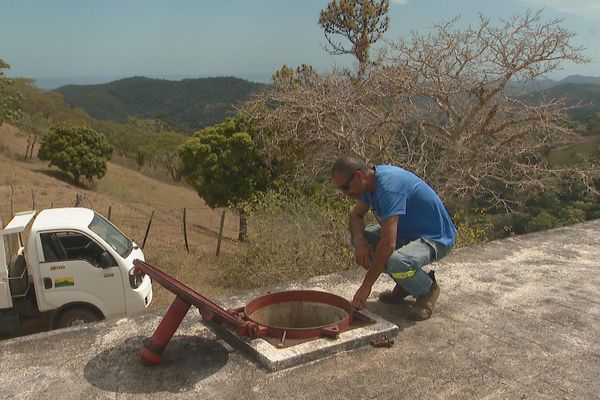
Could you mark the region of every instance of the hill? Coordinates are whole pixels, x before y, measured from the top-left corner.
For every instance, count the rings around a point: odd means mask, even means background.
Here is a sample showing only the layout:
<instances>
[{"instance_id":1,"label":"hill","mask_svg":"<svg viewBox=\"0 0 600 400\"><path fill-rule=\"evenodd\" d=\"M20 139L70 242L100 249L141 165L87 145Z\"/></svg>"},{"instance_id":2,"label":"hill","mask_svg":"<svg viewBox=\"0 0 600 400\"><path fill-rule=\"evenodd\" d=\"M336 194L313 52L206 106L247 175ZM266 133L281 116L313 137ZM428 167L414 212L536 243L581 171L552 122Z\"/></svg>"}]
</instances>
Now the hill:
<instances>
[{"instance_id":1,"label":"hill","mask_svg":"<svg viewBox=\"0 0 600 400\"><path fill-rule=\"evenodd\" d=\"M234 106L243 102L252 94L262 89L266 85L232 77L201 78L176 81L138 77L133 77L96 85L66 85L55 90L64 96L65 101L73 107L81 107L92 117L122 122L131 116L146 118L158 118L195 129L217 124L235 113Z\"/></svg>"},{"instance_id":2,"label":"hill","mask_svg":"<svg viewBox=\"0 0 600 400\"><path fill-rule=\"evenodd\" d=\"M570 75L559 82L558 84L565 84L569 83L580 84L593 84L597 85L600 84L600 77L596 77L577 75Z\"/></svg>"},{"instance_id":3,"label":"hill","mask_svg":"<svg viewBox=\"0 0 600 400\"><path fill-rule=\"evenodd\" d=\"M573 118L580 120L588 118L597 112L600 112L600 84L580 83L563 83L547 88L528 95L529 100L535 102L542 98L552 99L565 98L568 105L573 105L580 104L584 107L571 111L570 114Z\"/></svg>"}]
</instances>

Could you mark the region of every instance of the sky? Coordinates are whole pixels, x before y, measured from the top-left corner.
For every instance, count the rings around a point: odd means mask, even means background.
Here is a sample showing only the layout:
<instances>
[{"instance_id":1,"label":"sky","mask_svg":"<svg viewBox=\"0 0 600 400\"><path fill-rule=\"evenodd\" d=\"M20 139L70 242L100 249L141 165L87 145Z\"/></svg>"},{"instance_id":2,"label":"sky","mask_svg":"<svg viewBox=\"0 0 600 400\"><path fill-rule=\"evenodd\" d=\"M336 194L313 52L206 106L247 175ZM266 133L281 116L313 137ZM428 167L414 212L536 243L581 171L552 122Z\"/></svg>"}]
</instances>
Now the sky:
<instances>
[{"instance_id":1,"label":"sky","mask_svg":"<svg viewBox=\"0 0 600 400\"><path fill-rule=\"evenodd\" d=\"M319 12L327 6L328 0L21 0L0 0L0 57L12 66L7 76L23 76L37 79L40 86L56 86L67 83L97 83L135 75L179 79L184 77L235 76L258 81L265 81L284 64L294 67L307 63L323 71L335 66L350 66L353 61L352 56L330 56L322 47L326 42L318 21ZM462 24L476 24L480 13L493 21L524 13L528 9L543 9L543 19L562 18L563 26L576 34L572 43L586 48L584 55L592 59L592 63L585 65L563 64L563 69L549 77L558 80L573 74L600 76L600 0L390 0L390 26L384 37L392 41L407 36L413 31L426 32L435 21L444 21L460 15Z\"/></svg>"}]
</instances>

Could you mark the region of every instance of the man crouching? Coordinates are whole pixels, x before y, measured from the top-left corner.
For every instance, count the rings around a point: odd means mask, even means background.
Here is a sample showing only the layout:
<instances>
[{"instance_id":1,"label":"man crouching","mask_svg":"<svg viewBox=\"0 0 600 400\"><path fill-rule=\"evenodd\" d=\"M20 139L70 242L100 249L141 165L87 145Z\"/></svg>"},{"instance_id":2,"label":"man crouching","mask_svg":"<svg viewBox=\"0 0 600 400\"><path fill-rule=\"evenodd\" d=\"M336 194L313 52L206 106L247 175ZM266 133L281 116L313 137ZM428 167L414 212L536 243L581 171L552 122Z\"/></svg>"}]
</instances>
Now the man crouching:
<instances>
[{"instance_id":1,"label":"man crouching","mask_svg":"<svg viewBox=\"0 0 600 400\"><path fill-rule=\"evenodd\" d=\"M396 284L393 290L384 292L379 296L380 301L395 304L402 303L405 297L412 294L416 299L411 311L415 319L424 320L431 316L440 291L433 271L423 272L422 267L447 255L454 243L457 231L441 199L429 185L412 173L396 166L384 165L369 167L357 158L345 156L337 159L332 168L332 181L345 195L357 200L350 218L350 230L355 251L355 261L367 272L351 303L359 310L364 307L373 285L381 273L385 272L393 278ZM371 208L380 223L365 227L364 217Z\"/></svg>"}]
</instances>

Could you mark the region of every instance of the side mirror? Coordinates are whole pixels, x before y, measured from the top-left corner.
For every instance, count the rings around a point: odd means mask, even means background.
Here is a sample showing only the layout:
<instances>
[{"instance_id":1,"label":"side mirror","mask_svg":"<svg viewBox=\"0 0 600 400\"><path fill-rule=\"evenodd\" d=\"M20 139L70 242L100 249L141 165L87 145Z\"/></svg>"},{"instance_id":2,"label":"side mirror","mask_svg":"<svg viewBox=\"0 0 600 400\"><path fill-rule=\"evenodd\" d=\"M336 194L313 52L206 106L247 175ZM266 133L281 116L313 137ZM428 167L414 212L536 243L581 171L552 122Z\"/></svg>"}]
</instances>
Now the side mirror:
<instances>
[{"instance_id":1,"label":"side mirror","mask_svg":"<svg viewBox=\"0 0 600 400\"><path fill-rule=\"evenodd\" d=\"M103 268L108 268L112 267L116 265L116 263L113 258L107 251L103 251L100 255L100 267Z\"/></svg>"}]
</instances>

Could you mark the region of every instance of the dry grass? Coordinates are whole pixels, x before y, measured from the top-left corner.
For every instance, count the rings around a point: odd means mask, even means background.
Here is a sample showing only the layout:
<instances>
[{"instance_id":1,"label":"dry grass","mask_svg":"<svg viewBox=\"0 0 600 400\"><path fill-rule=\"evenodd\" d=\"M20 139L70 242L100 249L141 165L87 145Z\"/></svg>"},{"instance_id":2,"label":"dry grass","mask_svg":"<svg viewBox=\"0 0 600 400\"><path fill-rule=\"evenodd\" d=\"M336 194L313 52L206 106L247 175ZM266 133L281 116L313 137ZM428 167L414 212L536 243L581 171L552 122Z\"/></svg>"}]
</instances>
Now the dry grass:
<instances>
[{"instance_id":1,"label":"dry grass","mask_svg":"<svg viewBox=\"0 0 600 400\"><path fill-rule=\"evenodd\" d=\"M84 205L106 216L110 206L114 223L141 245L151 211L156 211L144 251L148 262L179 278L189 286L209 296L221 295L236 289L229 286L220 266L227 262L236 244L234 240L225 240L222 245L222 256L217 259L214 255L221 210L210 210L195 191L182 185L172 185L161 182L109 161L107 175L101 180L90 185L86 188L73 186L68 176L38 160L22 161L22 155L26 147L25 137L19 137L17 128L5 124L0 127L0 214L5 224L10 216L11 185L14 185L15 193L14 212L32 209L32 188L35 194L35 205L37 210L52 207L73 206L77 193L86 196ZM164 289L154 284L155 294L152 308L165 308L173 298ZM229 212L223 233L226 238L237 238L238 218ZM182 229L182 212L184 207L188 208L187 219L188 238L191 248L189 255L185 250Z\"/></svg>"}]
</instances>

